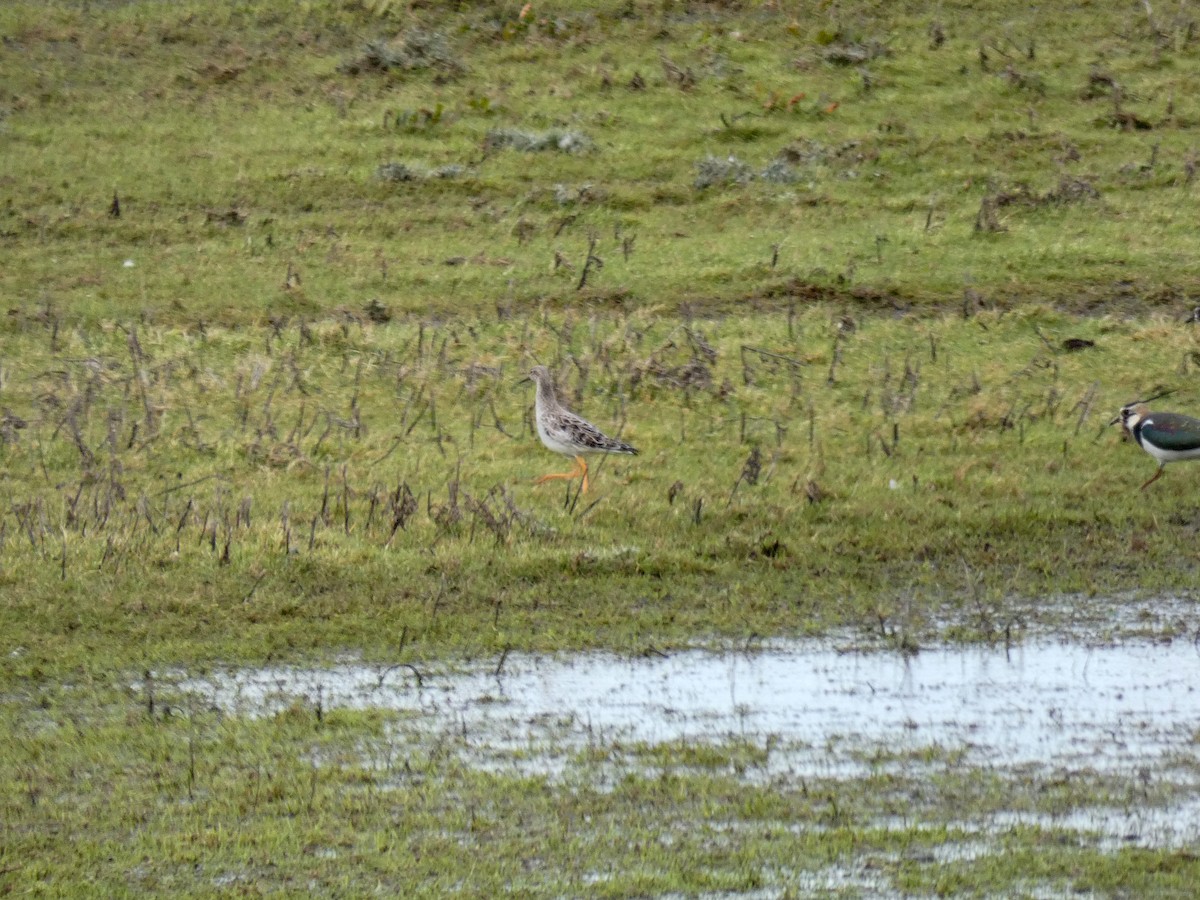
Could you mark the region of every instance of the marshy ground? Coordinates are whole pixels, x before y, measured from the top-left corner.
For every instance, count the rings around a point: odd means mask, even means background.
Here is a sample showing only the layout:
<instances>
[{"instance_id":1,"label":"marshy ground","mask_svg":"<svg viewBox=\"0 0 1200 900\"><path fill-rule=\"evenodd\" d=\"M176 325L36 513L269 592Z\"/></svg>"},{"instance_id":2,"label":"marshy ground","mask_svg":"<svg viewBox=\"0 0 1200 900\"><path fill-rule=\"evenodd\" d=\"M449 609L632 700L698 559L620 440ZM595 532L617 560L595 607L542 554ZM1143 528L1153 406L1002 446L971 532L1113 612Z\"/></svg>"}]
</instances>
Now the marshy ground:
<instances>
[{"instance_id":1,"label":"marshy ground","mask_svg":"<svg viewBox=\"0 0 1200 900\"><path fill-rule=\"evenodd\" d=\"M1196 593L1199 470L1179 463L1142 494L1155 462L1106 424L1124 402L1169 389L1164 406L1197 414L1200 333L1184 321L1200 297L1195 249L1196 12L1187 5L1120 8L677 3L473 4L450 10L376 2L78 5L64 1L1 8L0 215L0 775L0 890L41 895L656 896L1190 895L1197 878ZM526 371L549 365L570 405L643 453L594 463L591 492L531 480L562 465L537 442Z\"/></svg>"}]
</instances>

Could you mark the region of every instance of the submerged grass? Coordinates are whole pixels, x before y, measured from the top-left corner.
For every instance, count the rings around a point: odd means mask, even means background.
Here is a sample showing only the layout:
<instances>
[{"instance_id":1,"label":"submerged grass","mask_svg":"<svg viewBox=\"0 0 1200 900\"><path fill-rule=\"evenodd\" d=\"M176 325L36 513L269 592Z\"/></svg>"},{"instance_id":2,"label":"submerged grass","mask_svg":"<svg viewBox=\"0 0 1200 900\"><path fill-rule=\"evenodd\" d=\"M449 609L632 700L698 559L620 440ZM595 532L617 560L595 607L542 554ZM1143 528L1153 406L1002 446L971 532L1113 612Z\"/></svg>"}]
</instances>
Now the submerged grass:
<instances>
[{"instance_id":1,"label":"submerged grass","mask_svg":"<svg viewBox=\"0 0 1200 900\"><path fill-rule=\"evenodd\" d=\"M1001 641L1030 620L1055 617L1048 594L1191 592L1197 564L1193 479L1182 465L1140 496L1153 461L1101 425L1127 400L1171 387L1179 409L1195 407L1196 335L1179 322L1198 294L1193 228L1197 67L1193 10L1135 5L886 4L476 3L453 7L386 3L58 3L0 5L1 245L0 424L0 889L54 896L266 892L635 896L655 893L873 891L864 867L898 890L1002 892L1071 889L1181 893L1196 877L1186 853L1077 847L1039 826L1003 836L1009 854L929 866L907 853L959 835L834 820L873 784L736 786L709 771L706 754L672 746L650 750L698 762L697 771L630 776L610 791L469 770L426 748L380 775L354 755L387 727L378 716L296 710L266 721L223 718L178 698L156 708L127 686L145 669L324 658L349 650L392 663L593 646L640 653L699 642L858 627L907 652L932 636ZM529 481L559 464L536 444L528 389L513 384L535 362L551 365L572 405L643 453L597 464L592 495ZM732 840L710 820L753 821L782 794L790 806L764 825Z\"/></svg>"},{"instance_id":2,"label":"submerged grass","mask_svg":"<svg viewBox=\"0 0 1200 900\"><path fill-rule=\"evenodd\" d=\"M1137 889L1143 895L1185 896L1197 875L1194 854L1180 849L1111 848L1112 837L1090 835L1066 821L1072 810L1100 805L1154 809L1172 802L1167 785L1079 772L1028 776L966 766L952 756L895 761L879 773L856 779L755 776L765 752L740 740L708 745L702 756L677 746L608 749L600 742L562 777L481 770L460 757L468 735L393 733L388 717L298 704L264 720L222 716L191 699L164 693L149 711L142 696L109 696L84 719L74 716L76 688L42 693L36 717L8 718L3 760L16 789L3 794L5 876L46 896L68 896L84 887L111 896L210 896L230 890L345 895L382 891L417 896L584 893L593 896L762 891L788 896L881 894L890 890L941 894L980 889L1027 892ZM114 746L125 765L111 769Z\"/></svg>"}]
</instances>

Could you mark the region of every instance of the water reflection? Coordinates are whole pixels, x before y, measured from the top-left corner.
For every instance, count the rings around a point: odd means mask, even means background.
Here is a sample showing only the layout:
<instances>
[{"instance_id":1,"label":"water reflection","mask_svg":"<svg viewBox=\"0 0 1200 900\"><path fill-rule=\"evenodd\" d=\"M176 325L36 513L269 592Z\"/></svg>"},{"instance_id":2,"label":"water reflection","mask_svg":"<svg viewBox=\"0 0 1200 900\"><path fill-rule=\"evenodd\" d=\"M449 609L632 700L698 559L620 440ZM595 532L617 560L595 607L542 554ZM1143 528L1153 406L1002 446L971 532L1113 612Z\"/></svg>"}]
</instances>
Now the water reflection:
<instances>
[{"instance_id":1,"label":"water reflection","mask_svg":"<svg viewBox=\"0 0 1200 900\"><path fill-rule=\"evenodd\" d=\"M490 671L414 675L410 669L345 663L321 669L281 668L232 670L204 679L187 679L181 685L227 710L259 715L302 700L328 708L386 708L405 711L427 726L487 736L490 748L581 745L586 743L755 740L793 749L786 762L792 771L827 774L860 765L863 758L935 747L963 753L974 764L1053 766L1130 773L1173 754L1194 757L1200 718L1200 653L1190 641L1132 642L1100 646L1038 641L1010 649L952 646L927 649L912 657L889 652L847 652L825 642L780 642L749 653L693 651L633 659L598 653L556 656L508 655L499 676Z\"/></svg>"}]
</instances>

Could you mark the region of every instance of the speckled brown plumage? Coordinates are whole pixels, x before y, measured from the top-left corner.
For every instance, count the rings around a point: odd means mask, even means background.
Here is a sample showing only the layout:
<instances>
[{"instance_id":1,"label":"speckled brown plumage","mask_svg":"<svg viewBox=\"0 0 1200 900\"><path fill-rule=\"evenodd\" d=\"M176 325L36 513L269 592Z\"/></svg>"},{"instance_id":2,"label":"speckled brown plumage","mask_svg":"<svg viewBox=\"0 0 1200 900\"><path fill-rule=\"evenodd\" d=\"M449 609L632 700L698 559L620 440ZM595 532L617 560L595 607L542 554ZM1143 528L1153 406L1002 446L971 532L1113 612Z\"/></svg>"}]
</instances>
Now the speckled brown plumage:
<instances>
[{"instance_id":1,"label":"speckled brown plumage","mask_svg":"<svg viewBox=\"0 0 1200 900\"><path fill-rule=\"evenodd\" d=\"M600 453L637 454L638 450L628 443L609 437L589 422L566 408L559 399L549 369L539 365L532 368L528 376L536 385L535 414L536 427L541 441L549 450L575 458L576 468L572 472L540 476L535 483L558 479L571 479L582 476L582 492L587 492L589 484L587 464L584 454Z\"/></svg>"}]
</instances>

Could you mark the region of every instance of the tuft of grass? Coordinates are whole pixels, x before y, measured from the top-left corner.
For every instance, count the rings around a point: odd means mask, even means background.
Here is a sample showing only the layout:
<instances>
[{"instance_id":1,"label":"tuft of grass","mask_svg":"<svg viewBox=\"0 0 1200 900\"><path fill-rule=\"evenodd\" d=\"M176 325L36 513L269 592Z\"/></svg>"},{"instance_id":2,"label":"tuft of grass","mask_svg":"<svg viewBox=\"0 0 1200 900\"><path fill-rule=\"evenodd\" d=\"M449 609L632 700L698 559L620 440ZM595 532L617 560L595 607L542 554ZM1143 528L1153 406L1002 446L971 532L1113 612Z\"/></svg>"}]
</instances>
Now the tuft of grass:
<instances>
[{"instance_id":1,"label":"tuft of grass","mask_svg":"<svg viewBox=\"0 0 1200 900\"><path fill-rule=\"evenodd\" d=\"M461 74L467 67L451 49L444 35L437 31L428 31L417 28L408 31L394 39L369 41L363 48L359 56L341 63L338 68L338 72L349 75L359 75L364 73L397 71L405 73L432 70L448 74Z\"/></svg>"},{"instance_id":2,"label":"tuft of grass","mask_svg":"<svg viewBox=\"0 0 1200 900\"><path fill-rule=\"evenodd\" d=\"M709 155L694 165L697 173L692 185L698 189L729 185L740 185L748 183L754 176L749 166L733 155L722 159Z\"/></svg>"},{"instance_id":3,"label":"tuft of grass","mask_svg":"<svg viewBox=\"0 0 1200 900\"><path fill-rule=\"evenodd\" d=\"M591 139L583 133L571 130L552 129L544 132L532 132L519 129L500 128L489 130L484 139L484 148L490 151L505 149L512 149L521 152L538 152L548 150L555 150L565 153L577 153L585 151L593 146Z\"/></svg>"}]
</instances>

